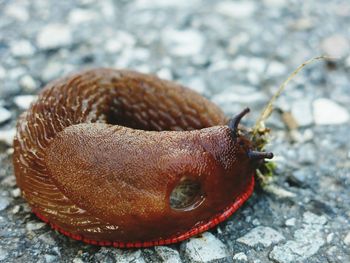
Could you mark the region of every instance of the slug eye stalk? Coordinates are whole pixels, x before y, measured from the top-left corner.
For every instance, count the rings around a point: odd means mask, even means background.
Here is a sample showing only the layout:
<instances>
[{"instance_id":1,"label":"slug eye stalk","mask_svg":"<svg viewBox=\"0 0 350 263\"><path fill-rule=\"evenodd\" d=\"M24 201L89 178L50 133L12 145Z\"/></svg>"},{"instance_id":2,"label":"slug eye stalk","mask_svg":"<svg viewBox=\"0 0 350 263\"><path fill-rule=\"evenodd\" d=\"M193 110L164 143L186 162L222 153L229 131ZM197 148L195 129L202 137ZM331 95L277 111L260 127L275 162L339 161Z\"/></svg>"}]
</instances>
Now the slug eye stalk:
<instances>
[{"instance_id":1,"label":"slug eye stalk","mask_svg":"<svg viewBox=\"0 0 350 263\"><path fill-rule=\"evenodd\" d=\"M250 112L250 110L248 107L234 117L229 120L228 126L231 130L232 137L235 138L238 136L238 126L241 120L244 116Z\"/></svg>"},{"instance_id":2,"label":"slug eye stalk","mask_svg":"<svg viewBox=\"0 0 350 263\"><path fill-rule=\"evenodd\" d=\"M254 160L271 159L273 158L273 153L271 152L262 152L250 150L249 152L248 150L248 155L249 159Z\"/></svg>"}]
</instances>

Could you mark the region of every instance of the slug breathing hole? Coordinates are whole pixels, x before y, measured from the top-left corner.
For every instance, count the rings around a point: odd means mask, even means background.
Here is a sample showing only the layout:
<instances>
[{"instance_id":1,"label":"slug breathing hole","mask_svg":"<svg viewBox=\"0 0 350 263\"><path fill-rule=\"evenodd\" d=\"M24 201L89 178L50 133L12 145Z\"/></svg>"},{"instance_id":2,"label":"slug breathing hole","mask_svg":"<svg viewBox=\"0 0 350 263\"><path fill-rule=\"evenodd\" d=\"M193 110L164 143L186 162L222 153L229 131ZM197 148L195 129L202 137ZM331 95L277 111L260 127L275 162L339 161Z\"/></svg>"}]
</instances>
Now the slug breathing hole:
<instances>
[{"instance_id":1,"label":"slug breathing hole","mask_svg":"<svg viewBox=\"0 0 350 263\"><path fill-rule=\"evenodd\" d=\"M188 178L183 178L175 187L172 191L169 199L171 208L175 210L186 211L192 210L198 207L204 200L200 183L198 181Z\"/></svg>"}]
</instances>

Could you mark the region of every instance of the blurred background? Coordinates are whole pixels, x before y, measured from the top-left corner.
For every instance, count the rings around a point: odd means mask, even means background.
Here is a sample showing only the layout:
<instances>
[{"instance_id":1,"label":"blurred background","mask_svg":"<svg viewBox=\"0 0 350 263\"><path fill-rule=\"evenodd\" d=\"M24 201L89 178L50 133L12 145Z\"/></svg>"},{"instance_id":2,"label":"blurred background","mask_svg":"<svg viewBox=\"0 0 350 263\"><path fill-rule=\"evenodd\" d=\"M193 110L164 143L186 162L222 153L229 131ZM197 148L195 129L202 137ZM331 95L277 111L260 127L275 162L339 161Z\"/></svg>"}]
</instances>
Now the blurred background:
<instances>
[{"instance_id":1,"label":"blurred background","mask_svg":"<svg viewBox=\"0 0 350 263\"><path fill-rule=\"evenodd\" d=\"M350 65L350 2L346 0L309 0L252 0L248 1L170 0L99 1L87 0L56 1L40 0L0 0L0 262L227 262L350 262L350 137L349 133L350 87L349 77ZM244 121L247 126L252 126L265 105L283 81L300 64L310 58L322 54L329 55L338 59L318 62L308 66L292 82L277 102L275 111L267 123L272 130L269 149L275 153L277 166L276 177L269 188L255 193L248 203L226 222L203 236L175 246L129 251L89 246L68 239L51 230L32 215L16 187L11 164L12 142L17 116L26 109L42 87L53 79L84 68L99 67L128 68L176 81L197 91L216 103L229 115L239 112L244 107L249 106L253 112Z\"/></svg>"}]
</instances>

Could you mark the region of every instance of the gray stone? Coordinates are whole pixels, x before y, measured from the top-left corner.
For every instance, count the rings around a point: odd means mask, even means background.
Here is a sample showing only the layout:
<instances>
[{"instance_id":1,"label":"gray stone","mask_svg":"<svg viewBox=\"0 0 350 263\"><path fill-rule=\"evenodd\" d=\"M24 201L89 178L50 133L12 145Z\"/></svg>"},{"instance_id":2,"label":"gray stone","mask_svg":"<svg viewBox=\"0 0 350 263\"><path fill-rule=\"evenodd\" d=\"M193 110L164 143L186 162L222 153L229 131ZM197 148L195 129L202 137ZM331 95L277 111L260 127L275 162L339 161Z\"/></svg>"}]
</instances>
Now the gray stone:
<instances>
[{"instance_id":1,"label":"gray stone","mask_svg":"<svg viewBox=\"0 0 350 263\"><path fill-rule=\"evenodd\" d=\"M0 248L0 260L5 260L7 258L8 254L9 253L2 248Z\"/></svg>"},{"instance_id":2,"label":"gray stone","mask_svg":"<svg viewBox=\"0 0 350 263\"><path fill-rule=\"evenodd\" d=\"M11 118L12 115L11 112L6 109L2 107L0 107L0 124L7 121Z\"/></svg>"},{"instance_id":3,"label":"gray stone","mask_svg":"<svg viewBox=\"0 0 350 263\"><path fill-rule=\"evenodd\" d=\"M286 5L287 4L287 0L263 0L263 3L268 6L273 7L282 7Z\"/></svg>"},{"instance_id":4,"label":"gray stone","mask_svg":"<svg viewBox=\"0 0 350 263\"><path fill-rule=\"evenodd\" d=\"M276 244L284 240L284 236L275 230L269 227L261 226L259 226L251 230L245 235L237 239L238 242L245 244L251 247L255 247L256 246L261 245L264 247L268 247L272 245L272 244Z\"/></svg>"},{"instance_id":5,"label":"gray stone","mask_svg":"<svg viewBox=\"0 0 350 263\"><path fill-rule=\"evenodd\" d=\"M6 75L6 71L1 65L0 67L0 79L3 79Z\"/></svg>"},{"instance_id":6,"label":"gray stone","mask_svg":"<svg viewBox=\"0 0 350 263\"><path fill-rule=\"evenodd\" d=\"M125 263L133 262L134 263L145 263L145 261L143 257L142 256L141 250L133 251L121 252L119 249L119 253L114 256L116 256L115 258L116 262Z\"/></svg>"},{"instance_id":7,"label":"gray stone","mask_svg":"<svg viewBox=\"0 0 350 263\"><path fill-rule=\"evenodd\" d=\"M40 222L28 222L26 225L26 229L29 231L33 231L38 230L42 228L46 225L46 223Z\"/></svg>"},{"instance_id":8,"label":"gray stone","mask_svg":"<svg viewBox=\"0 0 350 263\"><path fill-rule=\"evenodd\" d=\"M256 9L256 5L251 1L237 1L233 2L231 1L223 1L216 6L216 11L220 14L227 16L234 19L243 19L247 18L251 16L255 13Z\"/></svg>"},{"instance_id":9,"label":"gray stone","mask_svg":"<svg viewBox=\"0 0 350 263\"><path fill-rule=\"evenodd\" d=\"M77 25L90 22L95 20L99 18L97 13L93 11L89 10L81 9L74 9L69 13L68 20L69 24Z\"/></svg>"},{"instance_id":10,"label":"gray stone","mask_svg":"<svg viewBox=\"0 0 350 263\"><path fill-rule=\"evenodd\" d=\"M33 55L35 51L35 49L31 43L29 41L25 40L19 40L11 44L10 49L13 56L20 57L28 57Z\"/></svg>"},{"instance_id":11,"label":"gray stone","mask_svg":"<svg viewBox=\"0 0 350 263\"><path fill-rule=\"evenodd\" d=\"M165 45L171 54L177 56L181 57L192 56L200 53L204 45L204 39L200 32L191 29L185 30L166 29L162 33L162 39Z\"/></svg>"},{"instance_id":12,"label":"gray stone","mask_svg":"<svg viewBox=\"0 0 350 263\"><path fill-rule=\"evenodd\" d=\"M14 101L17 106L18 107L23 110L25 110L29 108L31 104L37 97L38 96L30 95L19 95L14 98Z\"/></svg>"},{"instance_id":13,"label":"gray stone","mask_svg":"<svg viewBox=\"0 0 350 263\"><path fill-rule=\"evenodd\" d=\"M184 252L184 256L191 262L196 262L200 263L209 262L216 260L224 259L228 257L228 254L225 246L222 242L209 232L205 232L199 237L192 238L188 241L181 245L182 249Z\"/></svg>"},{"instance_id":14,"label":"gray stone","mask_svg":"<svg viewBox=\"0 0 350 263\"><path fill-rule=\"evenodd\" d=\"M350 246L350 232L348 232L343 241L344 241L344 243L348 246Z\"/></svg>"},{"instance_id":15,"label":"gray stone","mask_svg":"<svg viewBox=\"0 0 350 263\"><path fill-rule=\"evenodd\" d=\"M6 197L2 196L0 196L0 211L2 211L6 209L10 204L10 199Z\"/></svg>"},{"instance_id":16,"label":"gray stone","mask_svg":"<svg viewBox=\"0 0 350 263\"><path fill-rule=\"evenodd\" d=\"M337 58L341 58L347 55L349 55L350 46L349 42L345 36L344 35L336 34L337 35L333 35L329 36L322 41L321 46L322 51L327 55Z\"/></svg>"},{"instance_id":17,"label":"gray stone","mask_svg":"<svg viewBox=\"0 0 350 263\"><path fill-rule=\"evenodd\" d=\"M29 14L25 6L18 2L12 1L14 2L6 6L5 10L5 14L8 16L13 18L19 21L24 22L28 20L29 18Z\"/></svg>"},{"instance_id":18,"label":"gray stone","mask_svg":"<svg viewBox=\"0 0 350 263\"><path fill-rule=\"evenodd\" d=\"M16 188L11 191L12 196L16 198L20 196L21 194L21 192L19 188Z\"/></svg>"},{"instance_id":19,"label":"gray stone","mask_svg":"<svg viewBox=\"0 0 350 263\"><path fill-rule=\"evenodd\" d=\"M268 63L267 69L266 71L266 75L272 77L282 76L286 74L287 70L286 66L280 62L276 61L272 61Z\"/></svg>"},{"instance_id":20,"label":"gray stone","mask_svg":"<svg viewBox=\"0 0 350 263\"><path fill-rule=\"evenodd\" d=\"M200 78L199 78L193 77L195 78L191 78L186 81L184 81L184 85L193 90L201 94L204 94L207 89L206 83Z\"/></svg>"},{"instance_id":21,"label":"gray stone","mask_svg":"<svg viewBox=\"0 0 350 263\"><path fill-rule=\"evenodd\" d=\"M13 128L14 129L0 130L0 142L2 142L10 146L13 144L13 140L16 133L16 130Z\"/></svg>"},{"instance_id":22,"label":"gray stone","mask_svg":"<svg viewBox=\"0 0 350 263\"><path fill-rule=\"evenodd\" d=\"M234 60L232 65L235 70L244 71L253 71L259 73L257 74L262 74L266 69L267 65L266 61L264 58L256 57L249 57L241 55Z\"/></svg>"},{"instance_id":23,"label":"gray stone","mask_svg":"<svg viewBox=\"0 0 350 263\"><path fill-rule=\"evenodd\" d=\"M294 240L289 240L284 244L275 246L269 255L270 258L280 263L302 262L317 253L321 246L325 245L325 242L322 231L323 226L327 221L326 217L322 216L318 216L310 212L306 212L303 216L304 224L302 228L295 231L294 236Z\"/></svg>"},{"instance_id":24,"label":"gray stone","mask_svg":"<svg viewBox=\"0 0 350 263\"><path fill-rule=\"evenodd\" d=\"M44 82L48 82L60 76L64 72L64 68L62 64L63 63L58 63L54 61L50 61L43 70L41 77Z\"/></svg>"},{"instance_id":25,"label":"gray stone","mask_svg":"<svg viewBox=\"0 0 350 263\"><path fill-rule=\"evenodd\" d=\"M180 255L178 251L174 249L168 247L162 246L159 246L155 247L155 250L164 263L181 263L182 261L180 257Z\"/></svg>"},{"instance_id":26,"label":"gray stone","mask_svg":"<svg viewBox=\"0 0 350 263\"><path fill-rule=\"evenodd\" d=\"M318 125L332 125L343 124L349 122L350 118L349 113L345 108L333 101L325 98L319 98L321 99L316 99L313 103L313 111L315 122Z\"/></svg>"},{"instance_id":27,"label":"gray stone","mask_svg":"<svg viewBox=\"0 0 350 263\"><path fill-rule=\"evenodd\" d=\"M45 254L44 257L46 263L58 262L57 261L57 256L48 254Z\"/></svg>"},{"instance_id":28,"label":"gray stone","mask_svg":"<svg viewBox=\"0 0 350 263\"><path fill-rule=\"evenodd\" d=\"M327 235L326 239L327 243L331 243L333 241L334 237L334 233L331 233Z\"/></svg>"},{"instance_id":29,"label":"gray stone","mask_svg":"<svg viewBox=\"0 0 350 263\"><path fill-rule=\"evenodd\" d=\"M293 102L291 110L292 115L299 126L302 127L308 126L313 124L312 105L312 104L311 100L307 99L299 99L294 102Z\"/></svg>"},{"instance_id":30,"label":"gray stone","mask_svg":"<svg viewBox=\"0 0 350 263\"><path fill-rule=\"evenodd\" d=\"M166 68L162 68L157 72L157 76L162 79L171 80L173 79L172 73L170 69Z\"/></svg>"},{"instance_id":31,"label":"gray stone","mask_svg":"<svg viewBox=\"0 0 350 263\"><path fill-rule=\"evenodd\" d=\"M313 225L317 226L326 224L327 222L327 218L324 216L319 216L313 213L309 212L305 212L303 215L303 222L304 222L309 225Z\"/></svg>"},{"instance_id":32,"label":"gray stone","mask_svg":"<svg viewBox=\"0 0 350 263\"><path fill-rule=\"evenodd\" d=\"M59 48L59 47L71 45L73 40L72 35L70 28L63 24L49 24L44 27L40 31L37 36L37 44L39 48L44 49L52 49Z\"/></svg>"},{"instance_id":33,"label":"gray stone","mask_svg":"<svg viewBox=\"0 0 350 263\"><path fill-rule=\"evenodd\" d=\"M28 92L34 91L37 85L34 79L29 75L25 75L21 77L19 81L20 86L26 91L30 91Z\"/></svg>"},{"instance_id":34,"label":"gray stone","mask_svg":"<svg viewBox=\"0 0 350 263\"><path fill-rule=\"evenodd\" d=\"M248 259L247 255L243 252L238 252L240 253L236 253L233 257L234 262L247 262L248 260Z\"/></svg>"},{"instance_id":35,"label":"gray stone","mask_svg":"<svg viewBox=\"0 0 350 263\"><path fill-rule=\"evenodd\" d=\"M212 97L212 101L219 105L226 104L231 104L240 102L248 105L248 104L266 101L267 97L263 92L256 91L252 93L255 89L253 87L245 86L238 86L238 85L229 90L225 90L222 92L217 94ZM235 90L235 92L232 91Z\"/></svg>"},{"instance_id":36,"label":"gray stone","mask_svg":"<svg viewBox=\"0 0 350 263\"><path fill-rule=\"evenodd\" d=\"M135 45L136 41L134 37L130 34L126 32L122 31L117 31L112 38L108 39L108 40L105 45L105 50L110 53L116 53L122 51L126 48L124 47L131 48Z\"/></svg>"},{"instance_id":37,"label":"gray stone","mask_svg":"<svg viewBox=\"0 0 350 263\"><path fill-rule=\"evenodd\" d=\"M136 9L142 9L157 8L155 9L162 8L182 8L187 7L192 5L190 4L194 4L199 1L198 0L194 0L190 3L186 0L169 0L165 1L161 0L139 0L134 3Z\"/></svg>"},{"instance_id":38,"label":"gray stone","mask_svg":"<svg viewBox=\"0 0 350 263\"><path fill-rule=\"evenodd\" d=\"M313 21L314 20L309 17L304 17L294 20L291 26L294 30L301 31L308 30L312 29L315 25Z\"/></svg>"},{"instance_id":39,"label":"gray stone","mask_svg":"<svg viewBox=\"0 0 350 263\"><path fill-rule=\"evenodd\" d=\"M286 220L285 223L286 226L295 226L296 220L296 218L290 218Z\"/></svg>"}]
</instances>

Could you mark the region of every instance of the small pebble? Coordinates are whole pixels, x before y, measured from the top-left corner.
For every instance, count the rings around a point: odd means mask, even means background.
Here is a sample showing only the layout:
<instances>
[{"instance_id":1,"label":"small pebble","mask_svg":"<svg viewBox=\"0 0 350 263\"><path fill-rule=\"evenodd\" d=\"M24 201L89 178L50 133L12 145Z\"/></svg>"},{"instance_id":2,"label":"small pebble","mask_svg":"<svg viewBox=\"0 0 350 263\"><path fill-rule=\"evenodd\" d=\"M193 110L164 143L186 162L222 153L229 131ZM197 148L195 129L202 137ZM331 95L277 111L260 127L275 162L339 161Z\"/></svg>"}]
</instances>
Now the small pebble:
<instances>
[{"instance_id":1,"label":"small pebble","mask_svg":"<svg viewBox=\"0 0 350 263\"><path fill-rule=\"evenodd\" d=\"M58 261L57 256L48 254L46 254L44 255L45 261L47 263L57 262Z\"/></svg>"},{"instance_id":2,"label":"small pebble","mask_svg":"<svg viewBox=\"0 0 350 263\"><path fill-rule=\"evenodd\" d=\"M327 243L331 243L334 237L334 233L329 233L331 234L328 234L326 239Z\"/></svg>"},{"instance_id":3,"label":"small pebble","mask_svg":"<svg viewBox=\"0 0 350 263\"><path fill-rule=\"evenodd\" d=\"M14 98L14 103L15 101L16 106L23 110L25 110L29 108L31 104L37 97L38 96L32 95L19 95Z\"/></svg>"},{"instance_id":4,"label":"small pebble","mask_svg":"<svg viewBox=\"0 0 350 263\"><path fill-rule=\"evenodd\" d=\"M185 30L166 29L162 34L162 38L165 45L171 54L181 57L192 56L200 53L204 45L204 39L200 32L191 29Z\"/></svg>"},{"instance_id":5,"label":"small pebble","mask_svg":"<svg viewBox=\"0 0 350 263\"><path fill-rule=\"evenodd\" d=\"M16 131L13 127L13 129L5 130L0 130L0 142L2 142L10 146L13 144L13 140L16 133Z\"/></svg>"},{"instance_id":6,"label":"small pebble","mask_svg":"<svg viewBox=\"0 0 350 263\"><path fill-rule=\"evenodd\" d=\"M107 40L105 46L105 50L110 53L116 53L121 51L126 48L124 47L131 48L135 45L136 41L134 37L130 34L126 32L122 31L118 31L113 37Z\"/></svg>"},{"instance_id":7,"label":"small pebble","mask_svg":"<svg viewBox=\"0 0 350 263\"><path fill-rule=\"evenodd\" d=\"M216 10L218 13L234 19L236 20L239 19L243 19L248 18L254 14L257 6L252 2L250 1L224 1L220 3L216 6Z\"/></svg>"},{"instance_id":8,"label":"small pebble","mask_svg":"<svg viewBox=\"0 0 350 263\"><path fill-rule=\"evenodd\" d=\"M344 241L344 243L348 246L350 246L350 232L348 232L343 241Z\"/></svg>"},{"instance_id":9,"label":"small pebble","mask_svg":"<svg viewBox=\"0 0 350 263\"><path fill-rule=\"evenodd\" d=\"M296 218L289 218L291 219L287 219L285 222L285 225L288 226L295 226L296 220Z\"/></svg>"},{"instance_id":10,"label":"small pebble","mask_svg":"<svg viewBox=\"0 0 350 263\"><path fill-rule=\"evenodd\" d=\"M233 257L234 262L247 262L248 260L247 255L243 252L238 252L240 253L236 253Z\"/></svg>"},{"instance_id":11,"label":"small pebble","mask_svg":"<svg viewBox=\"0 0 350 263\"><path fill-rule=\"evenodd\" d=\"M183 81L184 85L193 90L201 94L204 94L207 90L207 86L206 84L201 78L197 77L193 77Z\"/></svg>"},{"instance_id":12,"label":"small pebble","mask_svg":"<svg viewBox=\"0 0 350 263\"><path fill-rule=\"evenodd\" d=\"M280 76L286 74L287 70L286 66L280 62L274 61L273 61L269 63L267 68L266 75L270 77L275 77Z\"/></svg>"},{"instance_id":13,"label":"small pebble","mask_svg":"<svg viewBox=\"0 0 350 263\"><path fill-rule=\"evenodd\" d=\"M299 127L303 127L308 126L313 124L312 106L312 102L310 100L306 99L299 99L294 102L293 102L291 110L292 115L297 123Z\"/></svg>"},{"instance_id":14,"label":"small pebble","mask_svg":"<svg viewBox=\"0 0 350 263\"><path fill-rule=\"evenodd\" d=\"M19 205L15 205L13 209L12 208L12 213L15 214L17 214L20 210L20 206Z\"/></svg>"},{"instance_id":15,"label":"small pebble","mask_svg":"<svg viewBox=\"0 0 350 263\"><path fill-rule=\"evenodd\" d=\"M6 75L6 71L0 64L0 79L3 79Z\"/></svg>"},{"instance_id":16,"label":"small pebble","mask_svg":"<svg viewBox=\"0 0 350 263\"><path fill-rule=\"evenodd\" d=\"M18 40L11 44L10 49L13 56L18 57L29 57L33 55L35 51L35 49L29 41L25 40Z\"/></svg>"},{"instance_id":17,"label":"small pebble","mask_svg":"<svg viewBox=\"0 0 350 263\"><path fill-rule=\"evenodd\" d=\"M283 244L274 246L272 250L269 254L269 258L279 263L306 262L307 259L317 253L319 249L323 246L325 242L322 230L323 226L327 221L326 216L319 216L314 214L310 212L305 212L303 215L303 219L305 223L302 228L295 231L294 236L294 240L289 240Z\"/></svg>"},{"instance_id":18,"label":"small pebble","mask_svg":"<svg viewBox=\"0 0 350 263\"><path fill-rule=\"evenodd\" d=\"M158 255L162 260L162 262L167 263L182 263L179 252L176 250L169 247L163 246L157 246L156 245L155 250Z\"/></svg>"},{"instance_id":19,"label":"small pebble","mask_svg":"<svg viewBox=\"0 0 350 263\"><path fill-rule=\"evenodd\" d=\"M324 98L318 98L320 99L316 99L313 103L313 112L315 123L318 125L334 125L341 124L349 122L350 118L349 113L344 107L331 100Z\"/></svg>"},{"instance_id":20,"label":"small pebble","mask_svg":"<svg viewBox=\"0 0 350 263\"><path fill-rule=\"evenodd\" d=\"M338 58L342 58L349 54L350 46L349 42L345 37L345 36L337 34L338 35L333 35L326 38L322 41L321 46L322 51L327 55L333 57Z\"/></svg>"},{"instance_id":21,"label":"small pebble","mask_svg":"<svg viewBox=\"0 0 350 263\"><path fill-rule=\"evenodd\" d=\"M19 188L15 188L17 189L13 189L11 192L12 196L16 198L20 196L21 194L21 192Z\"/></svg>"},{"instance_id":22,"label":"small pebble","mask_svg":"<svg viewBox=\"0 0 350 263\"><path fill-rule=\"evenodd\" d=\"M26 91L27 91L31 92L35 90L36 86L36 83L34 79L29 75L25 75L21 77L19 81L20 86Z\"/></svg>"},{"instance_id":23,"label":"small pebble","mask_svg":"<svg viewBox=\"0 0 350 263\"><path fill-rule=\"evenodd\" d=\"M72 34L68 26L61 24L51 24L44 26L39 32L37 36L37 44L39 48L44 49L53 49L72 44Z\"/></svg>"},{"instance_id":24,"label":"small pebble","mask_svg":"<svg viewBox=\"0 0 350 263\"><path fill-rule=\"evenodd\" d=\"M172 80L173 78L171 70L167 68L162 68L158 71L156 72L158 73L156 73L159 78L167 80Z\"/></svg>"},{"instance_id":25,"label":"small pebble","mask_svg":"<svg viewBox=\"0 0 350 263\"><path fill-rule=\"evenodd\" d=\"M2 107L0 107L0 124L5 122L11 119L12 114L11 113L11 112L6 109Z\"/></svg>"},{"instance_id":26,"label":"small pebble","mask_svg":"<svg viewBox=\"0 0 350 263\"><path fill-rule=\"evenodd\" d=\"M308 211L303 214L303 222L308 223L306 224L323 225L327 223L327 219L326 216L322 215L317 215Z\"/></svg>"},{"instance_id":27,"label":"small pebble","mask_svg":"<svg viewBox=\"0 0 350 263\"><path fill-rule=\"evenodd\" d=\"M269 227L262 226L258 226L249 231L247 234L237 239L238 242L245 244L251 247L255 247L259 245L261 245L264 247L268 247L281 241L285 239L284 236L275 230Z\"/></svg>"},{"instance_id":28,"label":"small pebble","mask_svg":"<svg viewBox=\"0 0 350 263\"><path fill-rule=\"evenodd\" d=\"M28 20L30 16L25 6L20 4L20 2L17 2L13 1L13 3L6 6L5 10L5 14L21 22L24 22Z\"/></svg>"},{"instance_id":29,"label":"small pebble","mask_svg":"<svg viewBox=\"0 0 350 263\"><path fill-rule=\"evenodd\" d=\"M42 228L47 224L43 222L28 222L26 225L26 229L29 231L33 231L38 230Z\"/></svg>"},{"instance_id":30,"label":"small pebble","mask_svg":"<svg viewBox=\"0 0 350 263\"><path fill-rule=\"evenodd\" d=\"M9 198L1 196L0 197L0 211L2 211L6 209L10 204L10 202Z\"/></svg>"},{"instance_id":31,"label":"small pebble","mask_svg":"<svg viewBox=\"0 0 350 263\"><path fill-rule=\"evenodd\" d=\"M69 24L78 25L84 23L90 22L95 20L98 19L98 15L96 12L88 10L80 9L74 9L69 13L68 20Z\"/></svg>"},{"instance_id":32,"label":"small pebble","mask_svg":"<svg viewBox=\"0 0 350 263\"><path fill-rule=\"evenodd\" d=\"M181 246L184 252L185 257L191 262L195 262L202 263L216 261L227 258L228 254L225 245L218 239L214 235L209 232L205 232L199 237L195 237L184 243Z\"/></svg>"},{"instance_id":33,"label":"small pebble","mask_svg":"<svg viewBox=\"0 0 350 263\"><path fill-rule=\"evenodd\" d=\"M0 249L0 259L1 261L6 259L8 256L8 252L1 248Z\"/></svg>"}]
</instances>

